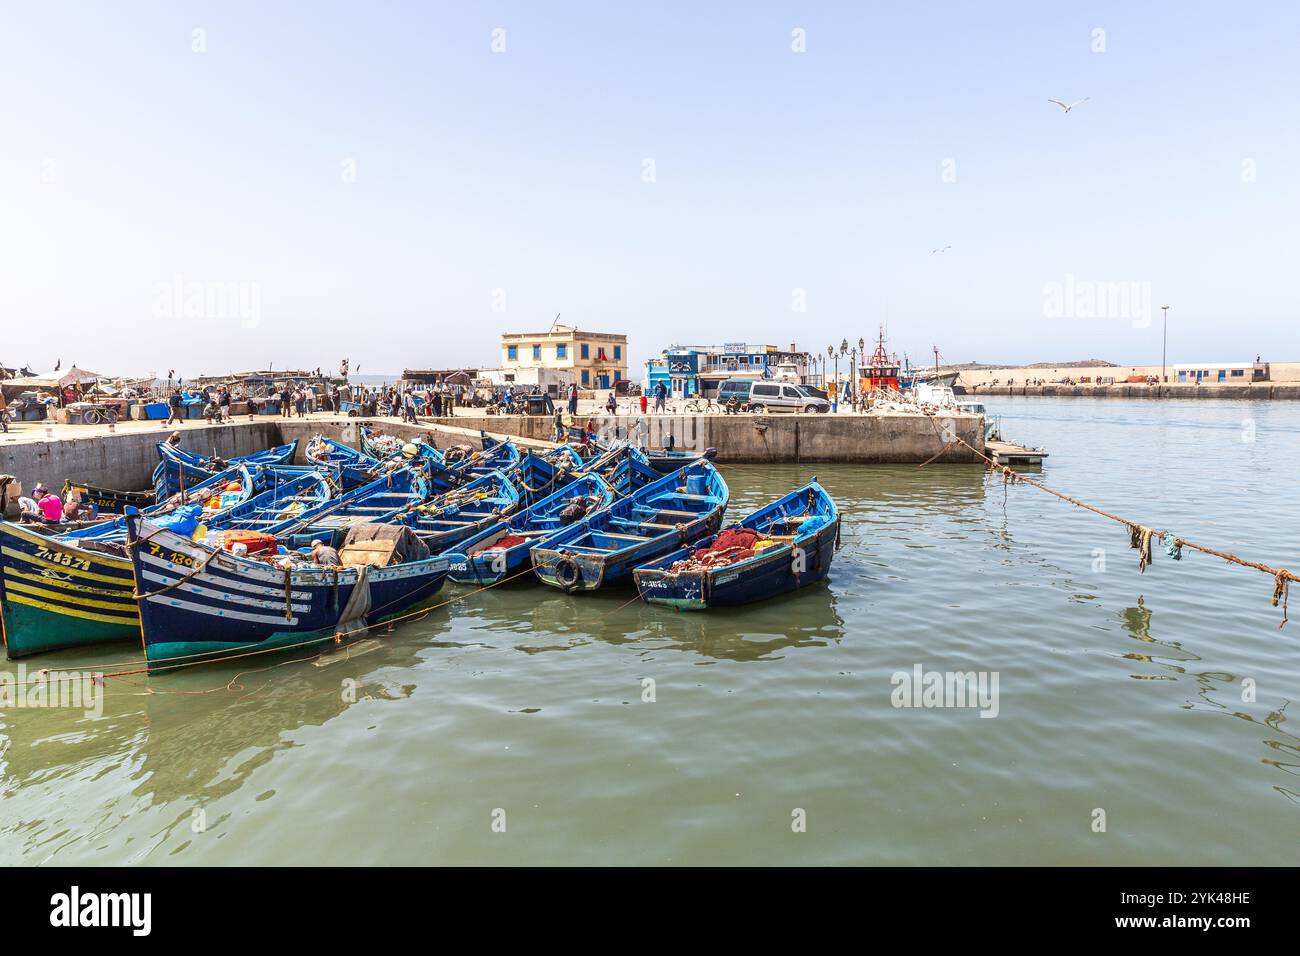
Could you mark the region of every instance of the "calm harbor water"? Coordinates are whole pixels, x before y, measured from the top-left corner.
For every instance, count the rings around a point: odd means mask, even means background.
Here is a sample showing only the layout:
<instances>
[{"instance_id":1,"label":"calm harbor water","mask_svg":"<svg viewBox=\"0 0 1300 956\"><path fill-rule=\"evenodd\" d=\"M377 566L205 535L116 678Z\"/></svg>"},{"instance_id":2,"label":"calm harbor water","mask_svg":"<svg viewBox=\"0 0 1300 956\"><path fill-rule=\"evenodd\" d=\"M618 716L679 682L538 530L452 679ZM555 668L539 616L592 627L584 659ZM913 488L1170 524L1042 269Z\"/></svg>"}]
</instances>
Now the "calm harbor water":
<instances>
[{"instance_id":1,"label":"calm harbor water","mask_svg":"<svg viewBox=\"0 0 1300 956\"><path fill-rule=\"evenodd\" d=\"M0 715L0 864L118 864L437 863L1300 864L1300 733L1289 713L1300 688L1300 620L1279 631L1268 577L1192 553L1176 564L1159 551L1144 575L1121 527L971 466L928 467L725 467L736 517L816 473L842 505L845 531L829 584L747 609L692 615L628 604L631 590L577 598L527 583L481 592L331 660L256 661L110 681L102 717L66 710L11 710ZM1127 517L1277 566L1299 567L1300 405L1000 398L987 402L1009 437L1049 448L1044 482ZM975 708L894 708L890 675L914 669L998 673L998 716L982 720ZM40 666L114 665L140 656L128 648L39 659ZM806 832L791 831L796 808L806 815ZM1092 830L1097 808L1105 812L1105 833ZM654 680L654 702L643 701L645 678Z\"/></svg>"}]
</instances>

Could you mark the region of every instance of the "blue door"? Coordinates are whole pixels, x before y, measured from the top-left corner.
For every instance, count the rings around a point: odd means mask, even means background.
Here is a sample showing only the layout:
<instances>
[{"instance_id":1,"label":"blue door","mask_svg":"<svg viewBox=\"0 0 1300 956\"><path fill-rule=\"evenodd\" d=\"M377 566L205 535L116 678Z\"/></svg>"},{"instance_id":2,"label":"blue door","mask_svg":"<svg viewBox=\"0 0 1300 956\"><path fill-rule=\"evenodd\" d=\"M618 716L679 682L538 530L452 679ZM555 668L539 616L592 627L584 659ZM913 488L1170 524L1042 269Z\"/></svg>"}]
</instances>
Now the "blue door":
<instances>
[{"instance_id":1,"label":"blue door","mask_svg":"<svg viewBox=\"0 0 1300 956\"><path fill-rule=\"evenodd\" d=\"M609 378L608 374L603 374L599 376L599 387L603 390L609 388Z\"/></svg>"},{"instance_id":2,"label":"blue door","mask_svg":"<svg viewBox=\"0 0 1300 956\"><path fill-rule=\"evenodd\" d=\"M1218 381L1222 382L1226 381L1226 370L1220 369L1218 372Z\"/></svg>"}]
</instances>

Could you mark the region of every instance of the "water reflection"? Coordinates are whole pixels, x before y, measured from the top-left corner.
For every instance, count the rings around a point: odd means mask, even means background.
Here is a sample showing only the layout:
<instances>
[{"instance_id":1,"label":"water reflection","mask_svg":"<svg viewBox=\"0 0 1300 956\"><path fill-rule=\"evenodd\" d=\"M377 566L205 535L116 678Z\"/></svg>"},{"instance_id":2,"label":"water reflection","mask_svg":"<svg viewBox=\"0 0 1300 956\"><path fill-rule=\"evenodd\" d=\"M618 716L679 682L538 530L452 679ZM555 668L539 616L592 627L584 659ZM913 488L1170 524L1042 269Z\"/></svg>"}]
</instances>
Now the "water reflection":
<instances>
[{"instance_id":1,"label":"water reflection","mask_svg":"<svg viewBox=\"0 0 1300 956\"><path fill-rule=\"evenodd\" d=\"M0 793L10 796L22 790L45 790L48 798L40 802L53 808L61 794L60 781L98 780L125 773L132 784L115 798L120 806L172 806L177 812L154 837L165 839L178 827L189 826L191 810L239 791L254 772L296 745L292 735L304 727L323 727L357 701L402 699L414 692L415 681L401 677L401 671L419 665L424 644L418 640L364 641L348 649L308 660L276 662L255 670L239 670L232 666L207 666L152 679L111 679L103 716L98 719L75 717L66 711L35 711L8 715L3 729L6 745L0 765ZM14 831L40 835L53 822L42 815L10 820ZM109 815L98 826L109 831L121 818Z\"/></svg>"}]
</instances>

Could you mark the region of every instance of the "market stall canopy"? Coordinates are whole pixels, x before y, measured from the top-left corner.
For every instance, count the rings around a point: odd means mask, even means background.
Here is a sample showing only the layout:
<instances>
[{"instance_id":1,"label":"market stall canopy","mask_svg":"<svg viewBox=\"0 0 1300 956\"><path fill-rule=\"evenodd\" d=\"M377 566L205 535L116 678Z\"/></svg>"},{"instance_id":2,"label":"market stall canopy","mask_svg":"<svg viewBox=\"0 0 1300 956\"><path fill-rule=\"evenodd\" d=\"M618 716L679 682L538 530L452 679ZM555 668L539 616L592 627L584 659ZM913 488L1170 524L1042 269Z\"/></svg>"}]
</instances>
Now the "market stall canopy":
<instances>
[{"instance_id":1,"label":"market stall canopy","mask_svg":"<svg viewBox=\"0 0 1300 956\"><path fill-rule=\"evenodd\" d=\"M96 381L102 376L73 366L63 373L55 371L5 380L2 383L7 387L18 387L30 389L39 388L53 389L70 385L92 383Z\"/></svg>"}]
</instances>

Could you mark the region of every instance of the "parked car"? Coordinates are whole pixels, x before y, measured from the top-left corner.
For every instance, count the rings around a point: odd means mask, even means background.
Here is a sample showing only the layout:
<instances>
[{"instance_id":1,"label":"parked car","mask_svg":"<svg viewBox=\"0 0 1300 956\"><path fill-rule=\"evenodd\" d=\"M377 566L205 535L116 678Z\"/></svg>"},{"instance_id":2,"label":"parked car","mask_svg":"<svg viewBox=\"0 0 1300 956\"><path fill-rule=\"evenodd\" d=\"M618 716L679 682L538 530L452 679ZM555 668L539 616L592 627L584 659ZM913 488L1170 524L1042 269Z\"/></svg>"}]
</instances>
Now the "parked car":
<instances>
[{"instance_id":1,"label":"parked car","mask_svg":"<svg viewBox=\"0 0 1300 956\"><path fill-rule=\"evenodd\" d=\"M752 379L733 378L723 381L720 386L715 401L720 406L725 406L734 395L742 403L748 402L751 387L754 383Z\"/></svg>"},{"instance_id":2,"label":"parked car","mask_svg":"<svg viewBox=\"0 0 1300 956\"><path fill-rule=\"evenodd\" d=\"M751 385L749 397L750 411L760 413L769 411L776 412L827 412L831 409L829 401L815 396L804 390L803 386L774 382L755 382Z\"/></svg>"}]
</instances>

